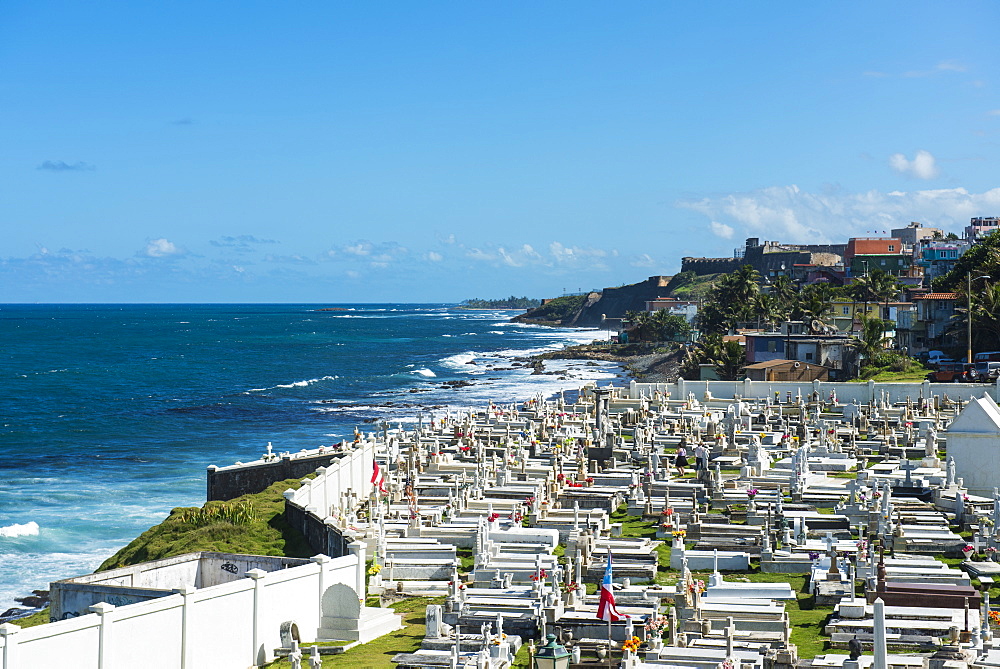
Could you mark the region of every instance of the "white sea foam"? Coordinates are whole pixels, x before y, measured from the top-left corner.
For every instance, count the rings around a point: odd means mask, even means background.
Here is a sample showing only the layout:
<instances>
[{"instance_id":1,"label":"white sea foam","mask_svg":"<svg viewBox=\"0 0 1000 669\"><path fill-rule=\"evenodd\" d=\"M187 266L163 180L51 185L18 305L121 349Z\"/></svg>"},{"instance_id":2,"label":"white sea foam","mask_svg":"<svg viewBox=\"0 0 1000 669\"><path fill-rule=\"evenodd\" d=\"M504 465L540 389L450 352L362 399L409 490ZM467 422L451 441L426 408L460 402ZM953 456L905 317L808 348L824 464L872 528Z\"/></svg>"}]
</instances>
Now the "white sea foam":
<instances>
[{"instance_id":1,"label":"white sea foam","mask_svg":"<svg viewBox=\"0 0 1000 669\"><path fill-rule=\"evenodd\" d=\"M475 352L469 351L463 353L457 354L443 358L440 362L443 365L453 369L467 370L467 365L475 360L477 356Z\"/></svg>"},{"instance_id":2,"label":"white sea foam","mask_svg":"<svg viewBox=\"0 0 1000 669\"><path fill-rule=\"evenodd\" d=\"M246 392L264 392L270 390L281 388L282 389L287 389L299 387L306 387L313 384L328 381L335 380L340 377L336 375L328 375L322 377L294 382L287 384L278 384L270 387L260 388L253 388Z\"/></svg>"},{"instance_id":3,"label":"white sea foam","mask_svg":"<svg viewBox=\"0 0 1000 669\"><path fill-rule=\"evenodd\" d=\"M430 369L423 368L414 370L410 373L430 378L431 377L436 377L437 375Z\"/></svg>"},{"instance_id":4,"label":"white sea foam","mask_svg":"<svg viewBox=\"0 0 1000 669\"><path fill-rule=\"evenodd\" d=\"M9 538L25 536L38 536L40 529L39 525L34 520L27 523L21 524L16 524L0 527L0 537L4 537Z\"/></svg>"}]
</instances>

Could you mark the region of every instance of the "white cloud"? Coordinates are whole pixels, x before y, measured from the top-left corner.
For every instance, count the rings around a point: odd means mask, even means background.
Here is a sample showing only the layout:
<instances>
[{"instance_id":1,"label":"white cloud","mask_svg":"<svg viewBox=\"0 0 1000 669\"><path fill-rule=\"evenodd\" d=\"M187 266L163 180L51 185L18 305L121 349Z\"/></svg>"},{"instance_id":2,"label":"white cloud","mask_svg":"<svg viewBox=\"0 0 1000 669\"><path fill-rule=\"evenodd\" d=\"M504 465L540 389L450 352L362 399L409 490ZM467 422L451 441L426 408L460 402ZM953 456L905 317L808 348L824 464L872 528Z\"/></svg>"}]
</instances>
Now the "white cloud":
<instances>
[{"instance_id":1,"label":"white cloud","mask_svg":"<svg viewBox=\"0 0 1000 669\"><path fill-rule=\"evenodd\" d=\"M963 65L954 61L942 61L929 70L913 70L904 72L902 76L909 78L915 78L926 77L945 72L952 72L961 73L966 72L967 68Z\"/></svg>"},{"instance_id":2,"label":"white cloud","mask_svg":"<svg viewBox=\"0 0 1000 669\"><path fill-rule=\"evenodd\" d=\"M894 154L889 157L889 164L892 169L902 174L925 180L931 179L939 175L934 156L926 150L919 150L916 154L913 160L908 160L903 154L899 153Z\"/></svg>"},{"instance_id":3,"label":"white cloud","mask_svg":"<svg viewBox=\"0 0 1000 669\"><path fill-rule=\"evenodd\" d=\"M165 238L156 239L148 241L143 253L148 257L159 258L184 255L185 251Z\"/></svg>"},{"instance_id":4,"label":"white cloud","mask_svg":"<svg viewBox=\"0 0 1000 669\"><path fill-rule=\"evenodd\" d=\"M708 219L731 227L742 236L756 236L793 243L845 242L847 238L904 226L913 220L928 225L959 233L971 217L991 214L1000 209L1000 187L980 193L971 193L963 188L883 192L873 190L860 193L837 191L809 193L792 186L771 187L745 193L737 193L695 200L677 201L677 206L702 213Z\"/></svg>"},{"instance_id":5,"label":"white cloud","mask_svg":"<svg viewBox=\"0 0 1000 669\"><path fill-rule=\"evenodd\" d=\"M360 256L367 256L371 253L372 245L367 242L358 242L351 245L347 245L342 248L343 252L351 255Z\"/></svg>"},{"instance_id":6,"label":"white cloud","mask_svg":"<svg viewBox=\"0 0 1000 669\"><path fill-rule=\"evenodd\" d=\"M994 109L987 112L987 115L994 116L1000 116L1000 109Z\"/></svg>"},{"instance_id":7,"label":"white cloud","mask_svg":"<svg viewBox=\"0 0 1000 669\"><path fill-rule=\"evenodd\" d=\"M431 262L440 262L444 259L442 255L434 251L429 251L425 254L424 258Z\"/></svg>"},{"instance_id":8,"label":"white cloud","mask_svg":"<svg viewBox=\"0 0 1000 669\"><path fill-rule=\"evenodd\" d=\"M632 267L642 267L644 268L653 267L656 263L655 259L648 254L643 253L633 258L629 263Z\"/></svg>"},{"instance_id":9,"label":"white cloud","mask_svg":"<svg viewBox=\"0 0 1000 669\"><path fill-rule=\"evenodd\" d=\"M713 234L724 239L732 239L734 232L734 227L715 221L710 221L710 228Z\"/></svg>"}]
</instances>

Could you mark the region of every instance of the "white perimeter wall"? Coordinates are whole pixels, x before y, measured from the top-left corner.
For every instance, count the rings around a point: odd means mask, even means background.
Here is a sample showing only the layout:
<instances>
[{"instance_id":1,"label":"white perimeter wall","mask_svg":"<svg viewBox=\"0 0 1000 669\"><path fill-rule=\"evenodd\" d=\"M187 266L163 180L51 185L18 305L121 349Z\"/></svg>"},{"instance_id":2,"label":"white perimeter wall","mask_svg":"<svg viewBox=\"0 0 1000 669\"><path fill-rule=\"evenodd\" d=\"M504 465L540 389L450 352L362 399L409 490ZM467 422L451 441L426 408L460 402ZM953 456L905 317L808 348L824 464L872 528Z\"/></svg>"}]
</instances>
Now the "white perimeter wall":
<instances>
[{"instance_id":1,"label":"white perimeter wall","mask_svg":"<svg viewBox=\"0 0 1000 669\"><path fill-rule=\"evenodd\" d=\"M774 397L775 392L780 393L781 401L785 401L786 393L790 391L793 398L800 393L807 401L812 391L818 391L823 400L828 400L831 391L835 391L839 403L851 403L855 400L863 404L878 400L881 392L888 392L890 402L904 402L908 398L916 402L919 398L945 397L966 401L987 393L996 401L1000 396L1000 379L996 385L981 384L931 383L927 381L916 383L878 383L871 381L858 383L842 382L821 382L733 381L690 381L681 379L674 383L645 383L631 382L629 396L633 399L644 397L652 398L655 392L670 392L671 400L684 400L691 392L699 402L703 402L706 389L717 399L731 399L738 395L743 398L757 398Z\"/></svg>"},{"instance_id":2,"label":"white perimeter wall","mask_svg":"<svg viewBox=\"0 0 1000 669\"><path fill-rule=\"evenodd\" d=\"M21 630L14 624L0 625L0 669L19 669L37 666L70 667L77 669L193 669L199 667L243 669L273 659L273 649L280 647L279 628L284 621L297 622L303 642L313 641L320 625L322 593L333 584L341 583L354 588L365 567L354 554L338 558L318 556L310 564L274 572L252 572L249 578L204 589L184 588L183 592L150 601L119 607L102 605L106 611Z\"/></svg>"},{"instance_id":3,"label":"white perimeter wall","mask_svg":"<svg viewBox=\"0 0 1000 669\"><path fill-rule=\"evenodd\" d=\"M325 518L337 515L337 511L345 501L344 494L349 491L355 494L354 504L367 501L373 486L372 479L375 457L375 442L365 441L349 454L332 463L328 468L319 468L317 477L310 479L304 479L301 487L285 498L297 506L312 512L320 518Z\"/></svg>"}]
</instances>

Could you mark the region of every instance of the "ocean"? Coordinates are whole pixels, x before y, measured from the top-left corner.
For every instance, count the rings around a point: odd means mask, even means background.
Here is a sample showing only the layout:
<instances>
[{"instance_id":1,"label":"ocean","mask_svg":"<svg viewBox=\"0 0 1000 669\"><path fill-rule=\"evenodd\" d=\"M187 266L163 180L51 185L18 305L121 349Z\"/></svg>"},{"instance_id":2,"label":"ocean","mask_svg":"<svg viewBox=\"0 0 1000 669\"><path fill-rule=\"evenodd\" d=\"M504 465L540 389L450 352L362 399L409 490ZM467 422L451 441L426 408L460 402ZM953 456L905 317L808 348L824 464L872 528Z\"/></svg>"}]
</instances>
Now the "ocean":
<instances>
[{"instance_id":1,"label":"ocean","mask_svg":"<svg viewBox=\"0 0 1000 669\"><path fill-rule=\"evenodd\" d=\"M50 581L92 572L101 562L177 507L204 503L206 467L256 459L271 441L276 451L295 451L350 438L355 428L372 430L376 421L410 424L422 414L522 400L539 393L548 396L592 379L605 386L621 375L611 364L580 361L546 361L546 375L510 365L513 358L607 337L604 331L541 327L508 322L517 312L498 310L472 311L434 304L326 305L1 305L0 313L0 614L33 589L47 589ZM447 381L468 381L471 385L455 389L442 387Z\"/></svg>"}]
</instances>

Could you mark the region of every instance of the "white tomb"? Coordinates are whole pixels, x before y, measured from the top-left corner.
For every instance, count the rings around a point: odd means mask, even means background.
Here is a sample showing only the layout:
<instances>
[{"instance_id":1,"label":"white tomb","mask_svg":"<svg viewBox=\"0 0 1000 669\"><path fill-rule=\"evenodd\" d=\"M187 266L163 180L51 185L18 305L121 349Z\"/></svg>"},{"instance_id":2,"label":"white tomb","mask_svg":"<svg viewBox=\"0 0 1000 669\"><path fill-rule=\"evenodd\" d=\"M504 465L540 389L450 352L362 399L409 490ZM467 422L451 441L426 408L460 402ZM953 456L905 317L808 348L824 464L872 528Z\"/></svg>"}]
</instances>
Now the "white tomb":
<instances>
[{"instance_id":1,"label":"white tomb","mask_svg":"<svg viewBox=\"0 0 1000 669\"><path fill-rule=\"evenodd\" d=\"M946 431L947 454L954 459L956 476L964 480L965 486L971 493L990 496L997 481L997 474L1000 470L1000 409L991 397L984 393L983 397L971 400Z\"/></svg>"}]
</instances>

